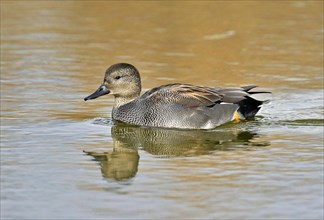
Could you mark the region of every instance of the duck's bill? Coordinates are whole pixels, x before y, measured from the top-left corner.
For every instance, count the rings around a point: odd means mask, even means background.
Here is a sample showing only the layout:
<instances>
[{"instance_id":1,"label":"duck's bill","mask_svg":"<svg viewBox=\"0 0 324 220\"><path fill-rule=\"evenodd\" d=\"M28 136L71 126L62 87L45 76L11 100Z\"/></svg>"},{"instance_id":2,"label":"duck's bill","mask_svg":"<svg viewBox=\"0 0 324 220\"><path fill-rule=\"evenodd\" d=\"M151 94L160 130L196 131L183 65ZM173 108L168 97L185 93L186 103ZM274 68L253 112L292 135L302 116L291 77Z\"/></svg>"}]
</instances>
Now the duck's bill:
<instances>
[{"instance_id":1,"label":"duck's bill","mask_svg":"<svg viewBox=\"0 0 324 220\"><path fill-rule=\"evenodd\" d=\"M95 92L88 96L84 98L84 102L85 101L98 98L99 97L110 93L110 91L103 85L101 85Z\"/></svg>"}]
</instances>

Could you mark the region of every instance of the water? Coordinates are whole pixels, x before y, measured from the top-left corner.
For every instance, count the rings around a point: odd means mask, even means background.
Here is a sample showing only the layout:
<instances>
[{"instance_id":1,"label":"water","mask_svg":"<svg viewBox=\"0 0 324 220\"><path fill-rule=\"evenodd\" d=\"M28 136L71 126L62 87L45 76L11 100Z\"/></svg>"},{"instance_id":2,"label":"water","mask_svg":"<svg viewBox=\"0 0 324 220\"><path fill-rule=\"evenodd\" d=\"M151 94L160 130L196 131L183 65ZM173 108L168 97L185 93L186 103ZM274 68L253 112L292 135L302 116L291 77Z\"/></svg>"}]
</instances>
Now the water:
<instances>
[{"instance_id":1,"label":"water","mask_svg":"<svg viewBox=\"0 0 324 220\"><path fill-rule=\"evenodd\" d=\"M1 1L1 219L95 219L136 218L261 219L323 219L323 170L323 1L249 2L152 2L58 1ZM130 62L141 71L144 89L173 82L178 82L212 86L239 86L257 83L261 90L273 91L272 102L264 107L253 121L228 124L210 131L188 131L127 126L113 123L110 116L114 99L108 96L85 103L83 98L97 88L107 67L115 62Z\"/></svg>"}]
</instances>

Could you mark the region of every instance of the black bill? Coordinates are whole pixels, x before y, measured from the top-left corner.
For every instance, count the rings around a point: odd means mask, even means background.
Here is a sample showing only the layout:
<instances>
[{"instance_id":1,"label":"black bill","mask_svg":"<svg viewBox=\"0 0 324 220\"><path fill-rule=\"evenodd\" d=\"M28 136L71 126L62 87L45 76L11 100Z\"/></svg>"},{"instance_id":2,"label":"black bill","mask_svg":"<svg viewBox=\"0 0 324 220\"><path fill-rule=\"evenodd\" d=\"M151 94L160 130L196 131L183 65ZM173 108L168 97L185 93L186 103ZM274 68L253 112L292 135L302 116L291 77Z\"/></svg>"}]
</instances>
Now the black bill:
<instances>
[{"instance_id":1,"label":"black bill","mask_svg":"<svg viewBox=\"0 0 324 220\"><path fill-rule=\"evenodd\" d=\"M105 85L101 85L95 92L88 96L84 98L84 102L85 101L98 98L99 97L110 93L110 92L106 87Z\"/></svg>"}]
</instances>

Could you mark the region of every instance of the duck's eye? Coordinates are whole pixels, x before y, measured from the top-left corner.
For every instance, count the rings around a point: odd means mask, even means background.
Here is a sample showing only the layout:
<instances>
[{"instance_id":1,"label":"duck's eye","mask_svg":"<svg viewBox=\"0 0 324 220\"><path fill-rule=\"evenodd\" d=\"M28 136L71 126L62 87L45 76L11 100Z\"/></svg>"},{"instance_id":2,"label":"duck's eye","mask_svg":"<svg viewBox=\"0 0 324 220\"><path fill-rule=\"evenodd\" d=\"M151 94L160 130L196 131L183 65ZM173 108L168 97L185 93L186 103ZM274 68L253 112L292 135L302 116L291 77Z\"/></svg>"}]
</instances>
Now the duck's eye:
<instances>
[{"instance_id":1,"label":"duck's eye","mask_svg":"<svg viewBox=\"0 0 324 220\"><path fill-rule=\"evenodd\" d=\"M121 78L121 76L116 76L115 79L117 80Z\"/></svg>"}]
</instances>

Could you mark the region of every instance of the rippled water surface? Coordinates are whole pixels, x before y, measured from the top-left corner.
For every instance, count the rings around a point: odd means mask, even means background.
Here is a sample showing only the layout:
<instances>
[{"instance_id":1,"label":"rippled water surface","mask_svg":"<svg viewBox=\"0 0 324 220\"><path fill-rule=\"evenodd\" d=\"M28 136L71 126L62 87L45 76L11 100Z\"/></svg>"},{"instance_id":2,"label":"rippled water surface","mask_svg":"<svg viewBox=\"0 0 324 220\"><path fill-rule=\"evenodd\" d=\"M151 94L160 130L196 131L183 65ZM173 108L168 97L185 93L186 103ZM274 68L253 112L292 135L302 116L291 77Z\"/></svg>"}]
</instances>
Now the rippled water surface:
<instances>
[{"instance_id":1,"label":"rippled water surface","mask_svg":"<svg viewBox=\"0 0 324 220\"><path fill-rule=\"evenodd\" d=\"M124 218L273 219L323 219L323 32L323 1L278 1L256 2L250 1L168 2L52 1L1 1L1 219L106 219ZM263 107L255 120L228 124L209 131L179 130L136 127L112 123L111 118L113 99L109 96L85 103L83 98L97 88L107 67L115 62L130 62L140 70L144 89L173 82L230 87L257 84L260 90L272 91L272 101Z\"/></svg>"}]
</instances>

